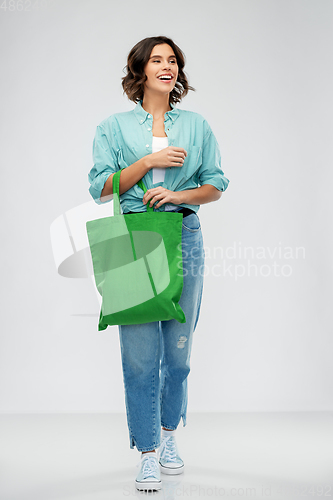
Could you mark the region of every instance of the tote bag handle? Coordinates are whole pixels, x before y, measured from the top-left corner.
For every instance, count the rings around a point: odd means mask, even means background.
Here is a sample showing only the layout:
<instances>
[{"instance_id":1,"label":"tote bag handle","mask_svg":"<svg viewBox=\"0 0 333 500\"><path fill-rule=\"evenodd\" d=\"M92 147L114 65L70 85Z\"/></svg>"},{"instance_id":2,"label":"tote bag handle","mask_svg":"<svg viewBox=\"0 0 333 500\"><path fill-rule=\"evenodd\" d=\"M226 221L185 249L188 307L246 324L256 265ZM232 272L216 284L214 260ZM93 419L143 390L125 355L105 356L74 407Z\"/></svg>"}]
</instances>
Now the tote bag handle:
<instances>
[{"instance_id":1,"label":"tote bag handle","mask_svg":"<svg viewBox=\"0 0 333 500\"><path fill-rule=\"evenodd\" d=\"M113 196L114 204L114 208L113 206L114 214L115 215L120 215L120 206L119 189L120 177L122 169L121 169L114 174L112 180L113 193L117 194L116 198L114 197ZM137 184L144 192L144 194L147 190L147 189L145 185L142 180L143 179L140 179ZM148 212L154 212L154 208L149 206L150 201L150 199L146 205L147 211Z\"/></svg>"}]
</instances>

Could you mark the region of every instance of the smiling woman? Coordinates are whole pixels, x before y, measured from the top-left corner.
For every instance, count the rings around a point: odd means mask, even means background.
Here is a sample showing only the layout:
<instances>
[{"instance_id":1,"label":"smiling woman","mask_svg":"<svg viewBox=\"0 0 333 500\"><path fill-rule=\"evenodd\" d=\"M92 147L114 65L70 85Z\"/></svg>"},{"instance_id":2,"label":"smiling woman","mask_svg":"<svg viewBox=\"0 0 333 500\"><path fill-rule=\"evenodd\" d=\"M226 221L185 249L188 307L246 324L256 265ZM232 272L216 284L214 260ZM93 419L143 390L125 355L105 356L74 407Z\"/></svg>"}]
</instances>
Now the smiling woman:
<instances>
[{"instance_id":1,"label":"smiling woman","mask_svg":"<svg viewBox=\"0 0 333 500\"><path fill-rule=\"evenodd\" d=\"M168 93L167 98L167 102L174 104L181 101L187 94L189 90L195 91L194 87L190 86L187 79L184 71L185 61L185 56L179 47L170 39L166 37L151 37L138 42L132 49L129 54L126 68L127 72L126 76L122 78L122 84L124 91L130 100L136 102L143 98L145 87L148 88L154 79L159 77L164 74L169 74L173 77L169 83L171 85L164 90ZM165 64L170 67L164 68Z\"/></svg>"},{"instance_id":2,"label":"smiling woman","mask_svg":"<svg viewBox=\"0 0 333 500\"><path fill-rule=\"evenodd\" d=\"M185 58L181 50L170 38L160 36L142 39L130 50L127 61L127 74L122 79L122 87L128 98L137 104L133 110L114 114L102 121L97 127L93 148L94 165L88 176L91 185L89 190L97 204L109 201L112 194L112 179L115 172L122 171L119 191L121 207L124 214L146 212L148 203L157 212L182 212L183 288L179 303L186 316L186 323L180 323L174 319L135 325L119 325L119 329L127 418L131 449L135 446L141 453L141 468L135 482L137 490L161 489L160 470L166 474L181 474L184 469L184 462L180 457L175 439L175 432L181 419L186 426L187 402L187 380L190 369L190 359L193 336L199 317L203 287L204 254L200 220L197 214L200 205L218 200L230 184L221 168L221 157L218 143L210 126L203 116L196 112L178 109L176 105L194 88L190 86L184 72ZM144 192L137 184L141 178L148 190ZM155 448L160 448L157 462Z\"/></svg>"}]
</instances>

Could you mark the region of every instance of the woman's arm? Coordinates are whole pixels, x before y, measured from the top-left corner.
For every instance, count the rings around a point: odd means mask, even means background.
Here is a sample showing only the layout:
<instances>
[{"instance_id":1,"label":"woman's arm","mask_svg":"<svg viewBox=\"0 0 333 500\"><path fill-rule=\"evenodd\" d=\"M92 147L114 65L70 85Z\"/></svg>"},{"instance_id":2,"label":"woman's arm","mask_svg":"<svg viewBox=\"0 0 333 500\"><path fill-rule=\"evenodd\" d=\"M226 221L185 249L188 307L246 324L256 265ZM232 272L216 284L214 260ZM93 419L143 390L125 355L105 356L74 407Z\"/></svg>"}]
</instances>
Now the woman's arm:
<instances>
[{"instance_id":1,"label":"woman's arm","mask_svg":"<svg viewBox=\"0 0 333 500\"><path fill-rule=\"evenodd\" d=\"M197 188L180 191L171 191L161 186L147 190L143 197L143 203L146 204L150 200L150 206L152 206L158 201L154 208L158 208L165 203L171 203L176 205L185 204L199 205L211 202L216 201L221 197L222 191L219 191L214 185L206 184Z\"/></svg>"},{"instance_id":2,"label":"woman's arm","mask_svg":"<svg viewBox=\"0 0 333 500\"><path fill-rule=\"evenodd\" d=\"M185 155L187 156L187 152L183 148L170 146L156 153L148 154L136 162L123 169L121 176L119 188L119 195L125 192L137 183L148 171L154 167L163 167L163 166L176 168L180 168L184 161ZM109 197L112 193L112 179L114 174L112 173L106 180L101 193L101 198Z\"/></svg>"},{"instance_id":3,"label":"woman's arm","mask_svg":"<svg viewBox=\"0 0 333 500\"><path fill-rule=\"evenodd\" d=\"M186 190L177 192L178 196L179 194L180 203L185 204L195 205L199 205L211 202L216 201L221 197L223 191L220 191L214 186L210 184L206 184L197 188L191 189Z\"/></svg>"},{"instance_id":4,"label":"woman's arm","mask_svg":"<svg viewBox=\"0 0 333 500\"><path fill-rule=\"evenodd\" d=\"M142 158L136 162L123 169L122 168L121 178L119 186L119 195L125 192L137 183L151 168L149 160L148 160L147 156ZM112 192L112 180L114 173L107 178L107 179L102 190L101 195L101 201L106 201L111 198Z\"/></svg>"},{"instance_id":5,"label":"woman's arm","mask_svg":"<svg viewBox=\"0 0 333 500\"><path fill-rule=\"evenodd\" d=\"M117 156L117 150L112 146L113 134L105 131L104 127L101 124L97 126L95 136L93 143L93 155L94 165L88 175L88 179L91 185L89 190L96 203L100 204L109 201L112 197L112 182L114 173L118 171ZM153 155L147 155L134 163L123 169L120 181L120 194L124 193L140 180L151 168L151 161L148 159Z\"/></svg>"}]
</instances>

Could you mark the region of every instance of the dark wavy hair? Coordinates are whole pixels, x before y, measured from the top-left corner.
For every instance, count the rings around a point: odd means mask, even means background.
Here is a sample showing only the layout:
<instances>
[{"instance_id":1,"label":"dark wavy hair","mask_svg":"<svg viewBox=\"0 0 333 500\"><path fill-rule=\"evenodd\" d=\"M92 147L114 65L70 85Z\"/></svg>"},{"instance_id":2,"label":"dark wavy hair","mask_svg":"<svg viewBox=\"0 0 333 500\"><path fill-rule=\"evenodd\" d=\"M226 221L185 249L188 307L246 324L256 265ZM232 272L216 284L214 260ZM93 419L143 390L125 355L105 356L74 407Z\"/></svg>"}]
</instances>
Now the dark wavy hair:
<instances>
[{"instance_id":1,"label":"dark wavy hair","mask_svg":"<svg viewBox=\"0 0 333 500\"><path fill-rule=\"evenodd\" d=\"M127 69L127 74L122 79L123 94L127 94L128 99L136 103L144 98L144 82L148 79L144 73L144 68L148 61L153 48L157 45L166 43L172 48L176 57L178 66L178 75L176 83L173 89L170 93L169 99L169 103L175 104L183 99L187 94L189 90L195 91L196 89L190 86L184 72L185 60L185 55L177 45L170 38L163 36L155 36L146 38L138 42L131 50L128 55L127 64L123 69Z\"/></svg>"}]
</instances>

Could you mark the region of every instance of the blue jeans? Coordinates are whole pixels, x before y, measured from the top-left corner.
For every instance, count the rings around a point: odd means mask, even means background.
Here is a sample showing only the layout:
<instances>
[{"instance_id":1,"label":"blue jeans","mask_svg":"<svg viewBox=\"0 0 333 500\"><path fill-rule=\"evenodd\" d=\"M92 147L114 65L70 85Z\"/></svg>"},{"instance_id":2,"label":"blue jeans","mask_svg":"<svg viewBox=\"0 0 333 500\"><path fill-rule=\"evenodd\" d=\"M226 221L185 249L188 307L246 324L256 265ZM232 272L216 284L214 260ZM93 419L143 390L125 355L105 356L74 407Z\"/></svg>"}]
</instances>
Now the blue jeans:
<instances>
[{"instance_id":1,"label":"blue jeans","mask_svg":"<svg viewBox=\"0 0 333 500\"><path fill-rule=\"evenodd\" d=\"M196 327L199 315L203 287L204 265L204 252L200 221L197 214L191 214L183 219L182 234L183 278L183 290L179 303L186 315L186 323L180 323L176 320L161 321L137 325L119 325L119 329L127 419L130 441L130 449L135 447L140 451L147 451L155 449L161 445L161 426L171 430L176 429L182 417L184 427L186 420L188 395L187 386L187 377L190 371L190 359L193 333Z\"/></svg>"}]
</instances>

